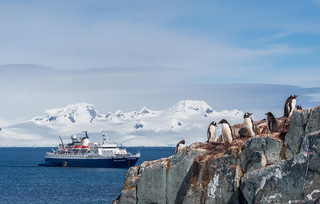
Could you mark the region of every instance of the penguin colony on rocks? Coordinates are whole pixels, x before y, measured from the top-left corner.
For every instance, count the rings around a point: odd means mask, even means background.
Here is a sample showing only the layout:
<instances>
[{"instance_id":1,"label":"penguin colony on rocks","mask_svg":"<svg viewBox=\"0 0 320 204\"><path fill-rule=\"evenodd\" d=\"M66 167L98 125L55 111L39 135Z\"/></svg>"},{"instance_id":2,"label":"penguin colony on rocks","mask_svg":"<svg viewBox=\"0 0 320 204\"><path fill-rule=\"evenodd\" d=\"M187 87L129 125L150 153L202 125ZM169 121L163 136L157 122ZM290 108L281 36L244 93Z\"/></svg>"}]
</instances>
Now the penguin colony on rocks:
<instances>
[{"instance_id":1,"label":"penguin colony on rocks","mask_svg":"<svg viewBox=\"0 0 320 204\"><path fill-rule=\"evenodd\" d=\"M234 136L232 128L228 121L223 119L217 124L221 124L222 128L222 134L215 141L216 135L216 128L218 127L215 121L212 121L209 125L207 131L207 142L219 142L232 143ZM255 130L255 126L252 118L250 116L253 114L248 112L244 114L244 127L241 128L238 133L239 133L240 137L252 137L256 136ZM295 109L302 110L301 105L296 105L296 98L300 95L292 95L287 98L284 107L284 116L290 119ZM265 114L266 116L266 125L269 133L278 132L278 124L276 119L274 115L270 112L269 112ZM185 140L181 140L176 146L175 153L186 148Z\"/></svg>"}]
</instances>

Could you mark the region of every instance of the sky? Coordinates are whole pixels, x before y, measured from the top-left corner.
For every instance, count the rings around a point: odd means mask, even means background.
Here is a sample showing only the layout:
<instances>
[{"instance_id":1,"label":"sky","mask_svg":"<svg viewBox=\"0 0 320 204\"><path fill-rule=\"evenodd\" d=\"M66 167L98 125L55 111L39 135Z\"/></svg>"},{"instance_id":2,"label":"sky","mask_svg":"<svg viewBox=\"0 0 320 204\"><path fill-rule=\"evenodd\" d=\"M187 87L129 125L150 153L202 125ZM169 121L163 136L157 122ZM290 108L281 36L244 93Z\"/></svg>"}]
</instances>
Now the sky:
<instances>
[{"instance_id":1,"label":"sky","mask_svg":"<svg viewBox=\"0 0 320 204\"><path fill-rule=\"evenodd\" d=\"M102 0L38 1L0 0L0 121L27 119L42 114L47 109L63 107L73 103L85 102L93 104L100 113L113 112L118 109L125 111L139 110L144 106L156 110L168 108L181 100L189 99L205 101L216 110L233 109L260 113L272 111L281 116L285 99L292 94L299 94L298 101L305 109L319 105L320 98L320 0L294 1L290 0L276 1L230 1L204 0L200 1L164 0L132 0L109 1Z\"/></svg>"}]
</instances>

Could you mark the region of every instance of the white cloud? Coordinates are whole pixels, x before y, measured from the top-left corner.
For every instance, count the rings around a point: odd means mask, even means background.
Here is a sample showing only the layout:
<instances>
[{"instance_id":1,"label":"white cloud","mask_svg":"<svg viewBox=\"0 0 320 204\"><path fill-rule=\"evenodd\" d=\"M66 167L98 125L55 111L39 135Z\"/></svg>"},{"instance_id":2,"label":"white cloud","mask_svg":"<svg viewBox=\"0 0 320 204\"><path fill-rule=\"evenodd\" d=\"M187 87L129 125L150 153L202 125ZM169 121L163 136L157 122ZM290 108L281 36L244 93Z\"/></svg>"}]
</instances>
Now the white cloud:
<instances>
[{"instance_id":1,"label":"white cloud","mask_svg":"<svg viewBox=\"0 0 320 204\"><path fill-rule=\"evenodd\" d=\"M288 30L286 31L277 33L271 36L261 39L254 41L252 44L256 46L260 46L273 41L276 40L283 38L284 38L297 32L296 30Z\"/></svg>"}]
</instances>

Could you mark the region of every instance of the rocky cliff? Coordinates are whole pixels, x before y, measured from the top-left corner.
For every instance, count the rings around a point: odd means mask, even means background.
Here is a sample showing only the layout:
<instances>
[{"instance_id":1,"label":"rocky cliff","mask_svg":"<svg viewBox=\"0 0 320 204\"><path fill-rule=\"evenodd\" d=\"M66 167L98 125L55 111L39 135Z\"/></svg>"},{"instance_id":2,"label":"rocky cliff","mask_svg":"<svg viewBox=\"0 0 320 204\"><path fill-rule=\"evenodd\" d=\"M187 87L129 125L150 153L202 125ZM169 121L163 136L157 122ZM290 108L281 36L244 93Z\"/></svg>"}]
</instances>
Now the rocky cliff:
<instances>
[{"instance_id":1,"label":"rocky cliff","mask_svg":"<svg viewBox=\"0 0 320 204\"><path fill-rule=\"evenodd\" d=\"M183 203L187 204L208 203L318 203L320 195L320 106L312 109L296 111L290 119L284 117L278 118L279 132L268 134L265 121L254 122L257 129L257 136L250 138L241 138L236 134L232 144L214 143L192 143L188 149L179 152L175 155L154 161L146 161L140 166L132 167L127 172L123 189L118 199L113 202L122 204L135 203ZM232 126L235 133L241 128L242 124Z\"/></svg>"}]
</instances>

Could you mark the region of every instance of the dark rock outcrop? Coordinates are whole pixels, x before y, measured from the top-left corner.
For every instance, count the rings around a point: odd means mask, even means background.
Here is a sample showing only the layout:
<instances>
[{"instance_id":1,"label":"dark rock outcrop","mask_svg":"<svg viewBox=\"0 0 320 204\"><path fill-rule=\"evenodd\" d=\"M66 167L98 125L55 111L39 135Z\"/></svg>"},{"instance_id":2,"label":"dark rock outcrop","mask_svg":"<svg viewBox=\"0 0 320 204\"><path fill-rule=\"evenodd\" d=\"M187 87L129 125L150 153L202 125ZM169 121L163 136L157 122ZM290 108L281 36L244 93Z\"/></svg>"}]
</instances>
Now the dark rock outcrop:
<instances>
[{"instance_id":1,"label":"dark rock outcrop","mask_svg":"<svg viewBox=\"0 0 320 204\"><path fill-rule=\"evenodd\" d=\"M279 132L273 133L267 133L265 121L256 121L256 137L249 138L235 135L231 144L225 144L220 142L208 143L194 143L184 150L170 157L154 161L147 161L138 167L132 167L127 172L123 189L118 199L113 203L180 203L189 204L204 203L208 204L213 203L316 203L320 195L320 106L313 109L296 111L291 119L285 117L277 118ZM234 133L238 133L243 124L233 125Z\"/></svg>"}]
</instances>

